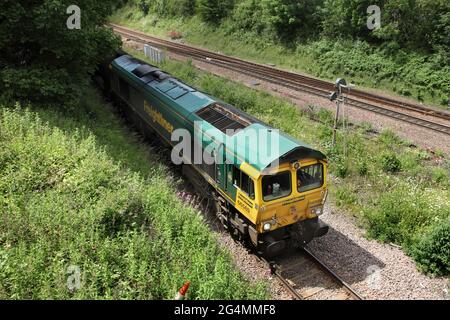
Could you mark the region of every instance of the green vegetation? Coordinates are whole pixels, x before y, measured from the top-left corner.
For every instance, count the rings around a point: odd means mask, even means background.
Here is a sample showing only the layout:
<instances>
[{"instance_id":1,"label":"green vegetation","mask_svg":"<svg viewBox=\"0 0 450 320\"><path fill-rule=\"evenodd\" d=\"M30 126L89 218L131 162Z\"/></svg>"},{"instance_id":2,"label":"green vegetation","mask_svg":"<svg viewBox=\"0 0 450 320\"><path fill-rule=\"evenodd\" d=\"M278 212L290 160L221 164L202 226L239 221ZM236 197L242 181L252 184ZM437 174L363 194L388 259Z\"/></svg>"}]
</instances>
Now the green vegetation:
<instances>
[{"instance_id":1,"label":"green vegetation","mask_svg":"<svg viewBox=\"0 0 450 320\"><path fill-rule=\"evenodd\" d=\"M448 274L450 271L450 219L448 219L442 223L444 224L439 225L426 236L420 240L418 244L414 249L412 253L414 257L425 272L440 274Z\"/></svg>"},{"instance_id":2,"label":"green vegetation","mask_svg":"<svg viewBox=\"0 0 450 320\"><path fill-rule=\"evenodd\" d=\"M395 173L400 171L401 169L401 163L396 154L392 152L386 152L381 156L380 160L383 171L388 172Z\"/></svg>"},{"instance_id":3,"label":"green vegetation","mask_svg":"<svg viewBox=\"0 0 450 320\"><path fill-rule=\"evenodd\" d=\"M437 244L446 240L448 235L440 231L441 225L450 218L450 160L448 156L438 158L422 150L410 148L408 143L399 138L391 131L385 131L374 137L366 126L350 130L345 137L340 131L337 137L338 144L334 149L331 145L331 134L321 134L330 131L329 126L332 121L332 113L319 111L316 117L321 119L321 124L311 120L308 114L301 111L294 105L266 93L250 89L241 84L236 83L199 71L190 63L173 62L168 60L161 67L181 79L205 92L209 93L298 138L324 151L328 155L331 173L337 178L331 180L331 194L337 206L343 207L359 217L367 229L368 236L376 238L381 241L392 242L403 246L406 252L412 255L424 271L449 275L448 245L436 250ZM132 50L131 54L146 59L141 53ZM424 244L434 242L434 246L428 250Z\"/></svg>"},{"instance_id":4,"label":"green vegetation","mask_svg":"<svg viewBox=\"0 0 450 320\"><path fill-rule=\"evenodd\" d=\"M354 0L314 0L310 1L274 0L199 1L197 6L192 7L192 2L187 0L175 8L186 6L190 9L181 14L175 10L166 9L179 2L172 0L149 1L139 0L148 4L148 11L144 12L131 1L113 14L111 21L126 25L161 36L173 33L180 34L189 42L221 52L265 63L273 63L279 66L308 73L325 79L334 80L338 77L343 77L360 87L381 89L429 103L447 105L450 94L450 3L445 0L382 1ZM367 28L367 7L374 4L380 5L382 14L382 28L373 31ZM205 14L205 2L208 6L209 13ZM215 10L222 14L214 14Z\"/></svg>"},{"instance_id":5,"label":"green vegetation","mask_svg":"<svg viewBox=\"0 0 450 320\"><path fill-rule=\"evenodd\" d=\"M188 299L262 299L268 296L264 283L251 284L237 271L228 253L220 247L199 213L183 205L175 195L176 182L157 154L124 129L120 121L91 89L77 110L63 111L56 107L46 108L0 107L0 299L172 299L177 289L188 279L192 282L188 295ZM68 284L76 284L74 269L75 265L81 272L81 287L70 291Z\"/></svg>"},{"instance_id":6,"label":"green vegetation","mask_svg":"<svg viewBox=\"0 0 450 320\"><path fill-rule=\"evenodd\" d=\"M75 2L68 0L49 0L39 1L17 0L2 0L2 6L0 12L0 96L12 100L31 101L35 104L51 104L74 108L79 105L84 89L88 84L88 76L105 57L119 47L120 39L109 30L103 26L108 16L112 12L110 3L106 1L86 0L76 1L76 5L80 8L80 29L69 29L66 23L74 12L67 13L68 8Z\"/></svg>"}]
</instances>

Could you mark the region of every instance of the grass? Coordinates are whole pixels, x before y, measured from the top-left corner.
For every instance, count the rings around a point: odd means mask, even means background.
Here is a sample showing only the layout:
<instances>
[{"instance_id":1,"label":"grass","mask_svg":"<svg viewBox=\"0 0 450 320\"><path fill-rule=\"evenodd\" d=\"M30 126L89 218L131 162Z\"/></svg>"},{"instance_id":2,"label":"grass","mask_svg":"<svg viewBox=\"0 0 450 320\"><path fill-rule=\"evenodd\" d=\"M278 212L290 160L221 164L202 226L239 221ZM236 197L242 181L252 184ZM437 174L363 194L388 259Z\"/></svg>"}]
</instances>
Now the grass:
<instances>
[{"instance_id":1,"label":"grass","mask_svg":"<svg viewBox=\"0 0 450 320\"><path fill-rule=\"evenodd\" d=\"M331 147L331 125L333 115L328 112L319 111L315 117L322 119L320 123L311 120L309 116L290 103L267 93L251 89L243 85L197 70L190 62L186 63L167 60L161 67L190 85L219 98L325 152L329 159L330 171L334 177L331 181L330 189L331 198L334 204L357 216L366 228L369 236L384 242L392 242L403 246L406 252L414 257L418 247L425 248L422 241L427 241L438 227L450 218L450 156L445 154L434 155L426 151L409 147L410 143L396 136L394 132L387 130L378 135L373 135L369 126L363 126L350 129L346 136L339 132L337 138L337 147ZM422 266L426 258L416 258L422 269L438 274L450 274L449 265L435 269ZM141 52L130 49L126 49L132 54L142 59L146 59ZM421 251L422 256L433 256L431 252L425 253ZM443 251L438 256L446 255L449 251Z\"/></svg>"},{"instance_id":2,"label":"grass","mask_svg":"<svg viewBox=\"0 0 450 320\"><path fill-rule=\"evenodd\" d=\"M395 95L400 95L446 108L449 99L450 69L435 62L434 58L413 53L408 54L400 51L396 56L392 53L388 54L374 48L364 42L339 39L328 40L324 39L303 43L292 44L290 48L269 39L242 30L237 33L231 21L226 21L217 27L209 25L203 22L196 16L189 18L176 18L161 17L150 13L146 16L136 7L132 5L127 5L114 13L109 20L159 36L166 37L171 33L180 33L185 41L216 51L265 64L269 62L283 68L306 73L327 80L334 81L339 77L345 77L347 81L355 84L361 88L370 88L388 92Z\"/></svg>"},{"instance_id":3,"label":"grass","mask_svg":"<svg viewBox=\"0 0 450 320\"><path fill-rule=\"evenodd\" d=\"M122 123L102 101L93 89L85 94L85 103L72 113L54 108L41 108L0 105L0 299L171 299L186 280L191 280L188 299L263 299L269 296L264 282L249 283L236 268L228 252L221 248L198 212L182 204L175 194L176 182L162 162L158 154L139 142L136 137L125 130Z\"/></svg>"}]
</instances>

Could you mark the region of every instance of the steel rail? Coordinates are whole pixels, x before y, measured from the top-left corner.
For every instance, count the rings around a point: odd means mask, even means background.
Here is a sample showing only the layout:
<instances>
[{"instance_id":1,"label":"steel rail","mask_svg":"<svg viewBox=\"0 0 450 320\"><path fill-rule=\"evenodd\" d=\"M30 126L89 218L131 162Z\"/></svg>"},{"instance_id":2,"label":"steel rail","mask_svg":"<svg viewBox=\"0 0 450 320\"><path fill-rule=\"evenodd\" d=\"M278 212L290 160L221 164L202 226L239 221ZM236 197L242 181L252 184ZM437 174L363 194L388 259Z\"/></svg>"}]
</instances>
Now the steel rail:
<instances>
[{"instance_id":1,"label":"steel rail","mask_svg":"<svg viewBox=\"0 0 450 320\"><path fill-rule=\"evenodd\" d=\"M351 296L352 300L363 300L363 297L356 292L352 287L341 278L315 255L311 251L306 248L303 248L299 251L303 253L323 272L323 274L330 278L341 288ZM258 258L270 267L271 271L289 292L295 300L305 300L310 296L305 297L296 290L283 275L279 270L276 263L267 261L264 257L257 255ZM311 272L311 270L308 271Z\"/></svg>"},{"instance_id":2,"label":"steel rail","mask_svg":"<svg viewBox=\"0 0 450 320\"><path fill-rule=\"evenodd\" d=\"M164 45L175 46L188 48L219 59L224 59L227 61L236 62L254 67L264 68L264 70L274 72L285 75L285 76L309 82L322 87L327 90L334 90L334 84L327 81L285 70L275 68L265 65L217 53L201 48L193 46L189 46L171 41L151 36L139 31L115 24L109 24L115 29L119 29L134 33L146 37L154 42L157 42ZM413 111L420 112L424 114L436 116L448 120L450 119L450 113L446 112L447 111L427 107L422 105L404 101L399 101L392 98L369 92L357 89L353 89L350 94L354 96L377 101Z\"/></svg>"},{"instance_id":3,"label":"steel rail","mask_svg":"<svg viewBox=\"0 0 450 320\"><path fill-rule=\"evenodd\" d=\"M256 257L264 263L270 268L271 274L275 275L277 278L289 292L294 299L295 300L304 300L303 296L288 282L286 278L283 277L274 264L268 261L263 257L260 255L255 253Z\"/></svg>"},{"instance_id":4,"label":"steel rail","mask_svg":"<svg viewBox=\"0 0 450 320\"><path fill-rule=\"evenodd\" d=\"M347 283L343 280L332 270L308 249L304 247L302 250L304 252L324 271L329 275L339 284L352 296L354 300L363 300L362 296L361 296Z\"/></svg>"},{"instance_id":5,"label":"steel rail","mask_svg":"<svg viewBox=\"0 0 450 320\"><path fill-rule=\"evenodd\" d=\"M122 27L123 26L112 25L113 29L118 33L138 42L145 43L161 46L165 49L181 55L196 59L206 63L211 64L228 69L269 82L295 90L301 91L325 98L329 95L329 90L334 90L333 84L324 81L304 76L242 60L229 57L197 48L180 44L170 41L149 36L141 32ZM347 101L349 105L422 127L446 134L450 136L450 127L440 123L434 122L372 104L349 97ZM450 120L450 115L444 112L434 113L438 111L421 107L427 110L424 114ZM299 78L308 79L302 83L292 79ZM378 100L378 97L370 93L364 93L374 98ZM356 90L352 90L351 94L360 93ZM400 104L403 102L394 102Z\"/></svg>"}]
</instances>

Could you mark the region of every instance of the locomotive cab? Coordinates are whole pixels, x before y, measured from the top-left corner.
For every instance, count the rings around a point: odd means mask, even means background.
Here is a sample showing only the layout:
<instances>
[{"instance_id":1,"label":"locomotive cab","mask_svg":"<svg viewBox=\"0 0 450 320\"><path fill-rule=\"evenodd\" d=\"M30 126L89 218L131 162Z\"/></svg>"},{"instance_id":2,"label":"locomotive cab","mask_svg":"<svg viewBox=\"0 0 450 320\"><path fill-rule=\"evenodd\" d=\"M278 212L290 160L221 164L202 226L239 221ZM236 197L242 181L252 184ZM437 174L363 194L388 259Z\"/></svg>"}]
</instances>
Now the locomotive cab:
<instances>
[{"instance_id":1,"label":"locomotive cab","mask_svg":"<svg viewBox=\"0 0 450 320\"><path fill-rule=\"evenodd\" d=\"M323 212L323 208L327 195L326 177L327 169L327 163L325 159L306 158L281 164L272 170L266 170L263 174L254 176L253 182L255 186L254 198L246 192L239 189L238 199L245 199L246 203L253 201L252 212L256 219L254 227L249 227L249 234L252 241L260 251L268 256L272 256L287 248L300 247L305 245L315 237L320 237L328 232L328 226L320 221L319 217ZM248 166L241 166L244 172L249 172Z\"/></svg>"},{"instance_id":2,"label":"locomotive cab","mask_svg":"<svg viewBox=\"0 0 450 320\"><path fill-rule=\"evenodd\" d=\"M298 160L291 164L285 164L281 166L274 172L270 174L262 176L258 184L261 190L259 211L260 215L259 232L264 233L296 222L302 220L315 218L321 215L323 211L323 206L326 196L325 170L326 170L325 162L314 159Z\"/></svg>"},{"instance_id":3,"label":"locomotive cab","mask_svg":"<svg viewBox=\"0 0 450 320\"><path fill-rule=\"evenodd\" d=\"M249 238L258 251L272 257L287 248L304 246L315 237L320 237L328 232L328 227L318 218L323 212L323 206L327 196L327 163L325 155L303 143L283 133L277 132L271 128L261 124L253 123L233 136L234 143L227 143L225 148L219 147L217 154L226 156L229 163L217 166L217 184L220 191L218 215L225 228L240 237ZM249 143L246 138L251 130L273 137L274 140L267 139L262 143ZM266 157L252 157L255 153L269 155ZM230 205L222 209L221 203Z\"/></svg>"}]
</instances>

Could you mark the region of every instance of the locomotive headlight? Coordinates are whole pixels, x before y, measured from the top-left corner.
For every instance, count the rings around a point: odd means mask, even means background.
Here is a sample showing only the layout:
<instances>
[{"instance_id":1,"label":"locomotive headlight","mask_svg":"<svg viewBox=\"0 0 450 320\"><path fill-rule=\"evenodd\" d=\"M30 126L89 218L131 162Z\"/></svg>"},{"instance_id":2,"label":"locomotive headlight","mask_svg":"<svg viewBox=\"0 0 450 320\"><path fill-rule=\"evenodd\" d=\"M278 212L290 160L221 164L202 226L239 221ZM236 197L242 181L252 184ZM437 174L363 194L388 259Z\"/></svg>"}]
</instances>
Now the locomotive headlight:
<instances>
[{"instance_id":1,"label":"locomotive headlight","mask_svg":"<svg viewBox=\"0 0 450 320\"><path fill-rule=\"evenodd\" d=\"M311 208L311 213L312 213L318 216L322 215L323 211L323 207L322 206L319 206Z\"/></svg>"},{"instance_id":2,"label":"locomotive headlight","mask_svg":"<svg viewBox=\"0 0 450 320\"><path fill-rule=\"evenodd\" d=\"M264 231L270 231L270 230L272 226L270 222L267 222L263 224L263 227Z\"/></svg>"}]
</instances>

